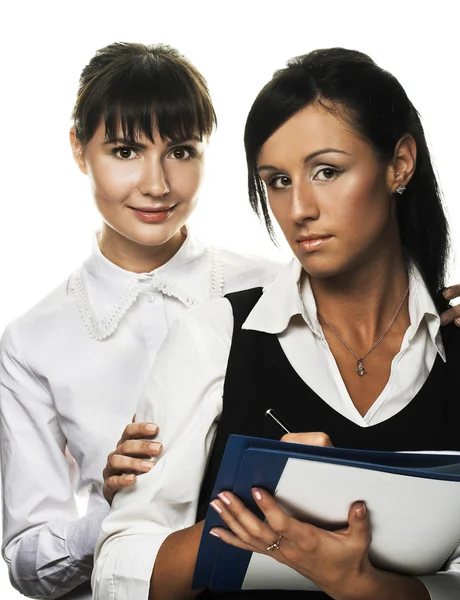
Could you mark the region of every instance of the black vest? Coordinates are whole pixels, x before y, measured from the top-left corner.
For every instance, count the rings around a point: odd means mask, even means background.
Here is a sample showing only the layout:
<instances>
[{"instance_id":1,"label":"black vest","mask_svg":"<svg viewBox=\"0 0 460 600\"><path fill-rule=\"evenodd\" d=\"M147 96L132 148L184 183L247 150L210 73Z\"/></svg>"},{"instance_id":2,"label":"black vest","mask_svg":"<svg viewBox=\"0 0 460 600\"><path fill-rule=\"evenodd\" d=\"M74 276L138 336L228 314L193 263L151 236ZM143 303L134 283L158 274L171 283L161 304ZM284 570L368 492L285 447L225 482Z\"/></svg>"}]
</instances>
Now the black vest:
<instances>
[{"instance_id":1,"label":"black vest","mask_svg":"<svg viewBox=\"0 0 460 600\"><path fill-rule=\"evenodd\" d=\"M266 409L272 408L298 431L322 431L327 433L336 447L392 451L403 450L460 450L460 398L458 370L460 366L460 329L450 325L442 329L442 337L447 359L446 364L438 355L426 382L408 405L393 417L370 427L360 427L338 413L325 402L300 378L287 359L276 335L241 329L242 325L260 297L262 289L256 288L226 295L233 308L234 328L224 387L223 408L213 448L201 490L197 515L197 522L205 517L217 473L228 437L231 433L275 439L281 438L280 430L264 416ZM265 591L246 592L224 595L255 599L283 598L287 595L311 600L330 597L321 592ZM200 598L215 597L206 591Z\"/></svg>"}]
</instances>

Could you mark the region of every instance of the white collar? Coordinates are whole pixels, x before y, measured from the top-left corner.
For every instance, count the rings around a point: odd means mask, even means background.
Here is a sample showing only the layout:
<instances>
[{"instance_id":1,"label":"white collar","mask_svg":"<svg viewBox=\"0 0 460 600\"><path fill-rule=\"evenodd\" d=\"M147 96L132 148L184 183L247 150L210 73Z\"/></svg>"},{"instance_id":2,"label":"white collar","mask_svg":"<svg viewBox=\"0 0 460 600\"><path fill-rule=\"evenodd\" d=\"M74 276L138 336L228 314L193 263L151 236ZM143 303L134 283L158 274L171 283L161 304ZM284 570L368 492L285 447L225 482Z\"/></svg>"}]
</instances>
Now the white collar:
<instances>
[{"instance_id":1,"label":"white collar","mask_svg":"<svg viewBox=\"0 0 460 600\"><path fill-rule=\"evenodd\" d=\"M217 249L208 248L187 229L187 237L178 252L166 263L157 269L148 273L135 273L121 268L107 259L100 250L96 233L93 239L92 253L79 270L72 274L69 281L69 289L76 298L80 314L91 337L101 341L113 334L124 316L143 290L159 291L164 294L176 298L187 307L192 306L223 295L223 268L221 255Z\"/></svg>"},{"instance_id":2,"label":"white collar","mask_svg":"<svg viewBox=\"0 0 460 600\"><path fill-rule=\"evenodd\" d=\"M308 277L304 277L300 285L300 279L302 272L302 264L294 257L278 274L276 278L265 288L263 294L250 313L242 327L244 329L260 331L273 334L279 334L286 330L293 316L300 314L315 336L322 337L322 329L318 320L315 300ZM442 359L446 359L440 331L440 318L434 303L428 291L421 275L415 265L411 263L409 267L409 307L410 324L406 340L408 344L415 335L422 321L425 320L430 337Z\"/></svg>"}]
</instances>

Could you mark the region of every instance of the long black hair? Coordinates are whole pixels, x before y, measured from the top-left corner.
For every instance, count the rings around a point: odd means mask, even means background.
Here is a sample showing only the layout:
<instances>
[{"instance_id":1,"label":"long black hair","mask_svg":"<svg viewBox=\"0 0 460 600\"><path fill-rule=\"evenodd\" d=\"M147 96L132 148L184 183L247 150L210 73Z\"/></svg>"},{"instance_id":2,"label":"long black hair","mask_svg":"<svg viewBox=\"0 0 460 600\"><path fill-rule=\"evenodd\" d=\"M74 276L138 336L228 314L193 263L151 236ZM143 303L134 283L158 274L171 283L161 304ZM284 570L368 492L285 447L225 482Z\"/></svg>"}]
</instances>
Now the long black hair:
<instances>
[{"instance_id":1,"label":"long black hair","mask_svg":"<svg viewBox=\"0 0 460 600\"><path fill-rule=\"evenodd\" d=\"M404 134L409 134L414 138L417 148L416 168L404 194L397 201L397 214L402 244L421 272L431 295L441 310L445 305L439 292L444 289L449 249L449 233L440 190L432 164L420 117L401 85L393 75L379 67L371 58L361 52L339 48L318 50L289 60L286 67L275 72L273 77L259 93L248 115L245 130L245 144L248 172L249 197L252 207L259 216L263 215L270 236L274 240L274 233L269 214L265 189L257 171L257 159L262 145L282 124L304 107L313 103L319 103L328 110L339 114L367 141L382 160L391 160L396 144Z\"/></svg>"},{"instance_id":2,"label":"long black hair","mask_svg":"<svg viewBox=\"0 0 460 600\"><path fill-rule=\"evenodd\" d=\"M162 44L149 45L119 42L111 44L98 50L82 72L76 101L72 115L77 138L83 145L90 141L101 121L105 122L106 135L108 139L116 138L120 125L125 139L135 142L139 135L144 134L153 142L153 132L157 130L162 139L190 138L197 135L208 139L216 123L216 117L205 79L197 69L185 57L172 47Z\"/></svg>"}]
</instances>

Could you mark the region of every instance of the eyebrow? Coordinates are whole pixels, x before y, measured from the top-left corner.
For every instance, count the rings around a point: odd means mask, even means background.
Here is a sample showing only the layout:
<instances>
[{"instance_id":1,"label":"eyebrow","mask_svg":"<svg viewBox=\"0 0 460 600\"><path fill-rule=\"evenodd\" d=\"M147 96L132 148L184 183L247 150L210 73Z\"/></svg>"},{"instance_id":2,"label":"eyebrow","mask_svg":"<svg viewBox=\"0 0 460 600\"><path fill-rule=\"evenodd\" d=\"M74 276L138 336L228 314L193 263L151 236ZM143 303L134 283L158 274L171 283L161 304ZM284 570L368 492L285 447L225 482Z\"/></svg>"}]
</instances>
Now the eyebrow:
<instances>
[{"instance_id":1,"label":"eyebrow","mask_svg":"<svg viewBox=\"0 0 460 600\"><path fill-rule=\"evenodd\" d=\"M146 145L132 140L127 138L112 138L108 139L103 142L104 145L109 145L120 144L137 148L144 149L147 147ZM167 142L167 147L171 147L178 144L183 143L187 141L191 141L202 142L201 138L197 136L192 136L190 137L183 137L175 138Z\"/></svg>"},{"instance_id":2,"label":"eyebrow","mask_svg":"<svg viewBox=\"0 0 460 600\"><path fill-rule=\"evenodd\" d=\"M328 148L319 150L313 152L304 157L302 161L305 164L317 157L324 154L336 153L337 154L342 154L350 156L351 155L343 150L333 148ZM258 174L259 172L265 170L273 171L280 170L276 167L271 165L261 165L257 167Z\"/></svg>"}]
</instances>

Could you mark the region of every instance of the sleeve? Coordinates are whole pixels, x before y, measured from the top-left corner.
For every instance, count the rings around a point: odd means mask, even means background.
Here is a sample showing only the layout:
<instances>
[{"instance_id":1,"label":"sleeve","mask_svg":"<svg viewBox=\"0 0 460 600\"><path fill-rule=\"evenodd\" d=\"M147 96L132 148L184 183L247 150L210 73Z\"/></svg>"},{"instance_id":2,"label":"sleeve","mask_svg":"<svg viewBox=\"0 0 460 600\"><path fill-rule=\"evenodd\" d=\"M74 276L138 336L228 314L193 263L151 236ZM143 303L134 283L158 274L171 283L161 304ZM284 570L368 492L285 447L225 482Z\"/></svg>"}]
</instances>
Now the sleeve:
<instances>
[{"instance_id":1,"label":"sleeve","mask_svg":"<svg viewBox=\"0 0 460 600\"><path fill-rule=\"evenodd\" d=\"M12 323L5 332L0 343L0 440L2 473L3 529L2 554L8 564L11 583L18 591L27 596L39 596L45 598L58 598L90 578L92 569L94 550L102 521L108 513L110 507L105 502L79 519L72 486L72 465L65 455L66 444L46 381L31 372L21 351L16 325Z\"/></svg>"},{"instance_id":2,"label":"sleeve","mask_svg":"<svg viewBox=\"0 0 460 600\"><path fill-rule=\"evenodd\" d=\"M460 544L451 556L447 562L445 570L434 575L419 577L429 592L431 600L451 600L454 598L460 598Z\"/></svg>"},{"instance_id":3,"label":"sleeve","mask_svg":"<svg viewBox=\"0 0 460 600\"><path fill-rule=\"evenodd\" d=\"M173 324L157 356L136 412L138 420L154 420L160 427L160 437L164 450L153 469L138 479L134 485L117 493L110 514L103 524L102 531L96 550L96 560L92 581L95 600L123 600L127 598L147 599L156 555L164 540L172 533L195 524L199 491L222 407L222 392L233 327L233 318L228 300L220 299L202 305L187 312Z\"/></svg>"}]
</instances>

